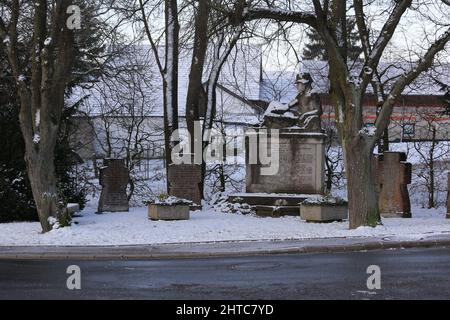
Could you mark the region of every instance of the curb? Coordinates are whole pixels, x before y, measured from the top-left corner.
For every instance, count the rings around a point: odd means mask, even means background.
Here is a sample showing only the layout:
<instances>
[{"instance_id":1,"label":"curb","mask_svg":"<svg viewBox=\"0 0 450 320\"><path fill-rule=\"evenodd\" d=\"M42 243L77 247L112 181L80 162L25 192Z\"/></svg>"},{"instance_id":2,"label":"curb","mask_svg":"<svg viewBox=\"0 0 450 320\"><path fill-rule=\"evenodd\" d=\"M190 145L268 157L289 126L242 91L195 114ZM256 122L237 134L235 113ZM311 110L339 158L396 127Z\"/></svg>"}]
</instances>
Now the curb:
<instances>
[{"instance_id":1,"label":"curb","mask_svg":"<svg viewBox=\"0 0 450 320\"><path fill-rule=\"evenodd\" d=\"M444 238L435 238L419 240L384 240L380 238L354 239L328 238L330 239L294 241L295 240L281 241L228 242L216 243L204 243L170 244L154 246L144 245L139 246L93 247L0 247L0 260L88 260L92 261L119 260L185 259L206 258L236 257L266 255L289 254L309 254L332 253L396 249L429 248L450 248L450 237Z\"/></svg>"}]
</instances>

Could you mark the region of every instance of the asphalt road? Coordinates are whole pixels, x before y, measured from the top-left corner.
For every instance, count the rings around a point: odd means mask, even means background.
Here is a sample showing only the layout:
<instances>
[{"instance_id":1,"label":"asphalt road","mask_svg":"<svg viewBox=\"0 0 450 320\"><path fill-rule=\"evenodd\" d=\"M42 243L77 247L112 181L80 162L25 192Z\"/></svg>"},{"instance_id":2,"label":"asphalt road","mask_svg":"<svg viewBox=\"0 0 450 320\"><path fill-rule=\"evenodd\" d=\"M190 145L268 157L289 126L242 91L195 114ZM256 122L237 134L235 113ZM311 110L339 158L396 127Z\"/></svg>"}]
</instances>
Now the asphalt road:
<instances>
[{"instance_id":1,"label":"asphalt road","mask_svg":"<svg viewBox=\"0 0 450 320\"><path fill-rule=\"evenodd\" d=\"M7 299L450 299L450 249L409 249L405 250L393 250L323 254L306 254L276 255L253 257L135 261L0 261L0 299ZM69 276L66 272L69 265L78 265L81 269L81 290L67 290L66 281ZM366 272L369 265L378 265L381 270L381 290L369 290L365 284L369 276Z\"/></svg>"}]
</instances>

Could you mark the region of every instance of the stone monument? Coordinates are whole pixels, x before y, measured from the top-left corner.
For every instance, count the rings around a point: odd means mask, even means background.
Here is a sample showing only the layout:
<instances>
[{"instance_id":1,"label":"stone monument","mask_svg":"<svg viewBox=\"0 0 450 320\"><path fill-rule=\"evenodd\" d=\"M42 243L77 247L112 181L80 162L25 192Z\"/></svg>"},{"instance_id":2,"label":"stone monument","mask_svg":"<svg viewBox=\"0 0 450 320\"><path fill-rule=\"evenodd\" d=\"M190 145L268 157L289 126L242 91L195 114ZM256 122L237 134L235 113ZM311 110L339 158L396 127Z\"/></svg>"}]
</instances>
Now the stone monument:
<instances>
[{"instance_id":1,"label":"stone monument","mask_svg":"<svg viewBox=\"0 0 450 320\"><path fill-rule=\"evenodd\" d=\"M447 202L447 211L446 218L449 219L450 219L450 172L448 172L448 185Z\"/></svg>"},{"instance_id":2,"label":"stone monument","mask_svg":"<svg viewBox=\"0 0 450 320\"><path fill-rule=\"evenodd\" d=\"M190 208L193 210L201 208L200 206L202 197L200 192L201 174L201 166L196 164L171 164L168 170L169 190L169 194L176 197L192 201L195 204Z\"/></svg>"},{"instance_id":3,"label":"stone monument","mask_svg":"<svg viewBox=\"0 0 450 320\"><path fill-rule=\"evenodd\" d=\"M295 99L287 104L283 104L277 101L272 101L269 105L264 115L264 118L261 127L277 129L293 128L301 130L304 132L317 132L322 133L321 122L322 109L319 95L312 90L312 85L313 81L309 73L301 75L297 75L296 84L298 93Z\"/></svg>"},{"instance_id":4,"label":"stone monument","mask_svg":"<svg viewBox=\"0 0 450 320\"><path fill-rule=\"evenodd\" d=\"M100 169L100 176L99 180L102 187L98 208L98 213L107 212L118 212L129 211L129 204L126 190L129 180L129 172L125 165L125 161L122 159L104 159L104 165Z\"/></svg>"},{"instance_id":5,"label":"stone monument","mask_svg":"<svg viewBox=\"0 0 450 320\"><path fill-rule=\"evenodd\" d=\"M286 214L299 215L299 203L310 196L323 194L324 190L325 156L325 141L326 137L321 128L321 119L322 109L319 95L312 90L312 77L308 74L304 74L296 78L298 94L294 100L286 105L276 101L270 103L259 126L251 128L247 133L246 146L246 192L233 195L229 198L241 198L256 209L257 214L263 215L274 216ZM278 143L279 160L278 173L266 175L261 171L265 166L259 160L251 164L249 153L253 152L260 156L260 139L266 139L271 143ZM271 129L279 129L278 140L271 139L265 134L270 133ZM252 149L249 145L250 141L256 142Z\"/></svg>"},{"instance_id":6,"label":"stone monument","mask_svg":"<svg viewBox=\"0 0 450 320\"><path fill-rule=\"evenodd\" d=\"M407 158L406 154L402 152L384 152L386 153L374 156L374 164L376 187L379 198L379 208L380 212L383 217L411 217L411 207L409 194L407 185L411 183L412 167L411 163L406 162Z\"/></svg>"}]
</instances>

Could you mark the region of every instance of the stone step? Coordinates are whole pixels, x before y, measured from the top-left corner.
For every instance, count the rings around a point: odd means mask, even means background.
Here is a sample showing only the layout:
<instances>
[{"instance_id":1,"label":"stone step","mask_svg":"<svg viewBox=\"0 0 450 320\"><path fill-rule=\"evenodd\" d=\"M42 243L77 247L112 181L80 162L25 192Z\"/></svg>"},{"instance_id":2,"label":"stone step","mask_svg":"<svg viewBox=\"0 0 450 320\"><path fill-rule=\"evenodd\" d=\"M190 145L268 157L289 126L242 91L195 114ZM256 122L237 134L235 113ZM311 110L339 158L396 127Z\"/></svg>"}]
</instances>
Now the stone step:
<instances>
[{"instance_id":1,"label":"stone step","mask_svg":"<svg viewBox=\"0 0 450 320\"><path fill-rule=\"evenodd\" d=\"M258 205L263 206L280 206L278 207L287 206L299 206L299 204L307 198L321 196L318 194L293 194L259 193L235 193L229 195L229 201L233 201L237 198L242 198L244 203L254 206Z\"/></svg>"},{"instance_id":2,"label":"stone step","mask_svg":"<svg viewBox=\"0 0 450 320\"><path fill-rule=\"evenodd\" d=\"M265 217L275 217L273 218L284 216L300 216L300 206L273 206L255 205L257 206L253 206L253 208L258 216Z\"/></svg>"},{"instance_id":3,"label":"stone step","mask_svg":"<svg viewBox=\"0 0 450 320\"><path fill-rule=\"evenodd\" d=\"M312 197L318 197L318 194L299 194L255 193L235 193L228 196L228 200L232 202L239 198L245 203L249 204L258 216L267 217L294 216L300 216L300 203L306 199Z\"/></svg>"}]
</instances>

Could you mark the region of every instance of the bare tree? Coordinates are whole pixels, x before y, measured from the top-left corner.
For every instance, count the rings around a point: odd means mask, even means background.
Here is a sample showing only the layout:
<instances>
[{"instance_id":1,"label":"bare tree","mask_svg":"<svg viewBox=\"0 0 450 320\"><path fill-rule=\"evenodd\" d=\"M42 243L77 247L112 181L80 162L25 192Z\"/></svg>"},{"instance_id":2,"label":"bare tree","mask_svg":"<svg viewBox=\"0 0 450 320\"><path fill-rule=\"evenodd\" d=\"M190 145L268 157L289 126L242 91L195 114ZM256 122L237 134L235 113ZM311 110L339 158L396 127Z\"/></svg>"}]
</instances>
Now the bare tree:
<instances>
[{"instance_id":1,"label":"bare tree","mask_svg":"<svg viewBox=\"0 0 450 320\"><path fill-rule=\"evenodd\" d=\"M212 163L206 163L205 168L205 175L204 179L205 189L205 197L209 191L209 195L213 195L217 193L226 192L230 187L233 192L241 191L244 179L241 175L243 162L243 155L239 153L239 144L242 145L242 141L239 141L239 137L242 137L242 131L227 125L226 120L226 115L223 109L219 109L217 113L212 128L213 132L208 147L212 147L212 150L207 150L209 154L213 152L212 157L216 160ZM222 107L225 104L221 103Z\"/></svg>"},{"instance_id":2,"label":"bare tree","mask_svg":"<svg viewBox=\"0 0 450 320\"><path fill-rule=\"evenodd\" d=\"M228 17L221 11L226 9L225 4L219 1L220 6L216 6L213 18L214 28L213 33L215 36L210 39L211 53L209 61L208 77L206 83L206 99L205 112L202 130L203 143L202 152L207 149L210 143L211 135L217 110L217 88L220 75L223 67L229 56L244 32L245 26L245 22L243 16L245 5L245 0L237 0L232 5L233 15ZM204 181L206 173L206 163L202 160L202 180Z\"/></svg>"},{"instance_id":3,"label":"bare tree","mask_svg":"<svg viewBox=\"0 0 450 320\"><path fill-rule=\"evenodd\" d=\"M112 72L106 71L101 80L86 91L88 97L85 102L86 107L94 116L92 120L92 130L98 143L106 157L123 157L130 174L128 197L130 201L136 191L140 195L148 189L139 169L144 161L148 161L147 154L152 145L157 145L164 142L160 137L163 130L162 126L150 120L150 117L155 110L154 81L155 75L150 65L145 46L131 45L119 50L121 54L117 54L115 59L109 63L107 67Z\"/></svg>"},{"instance_id":4,"label":"bare tree","mask_svg":"<svg viewBox=\"0 0 450 320\"><path fill-rule=\"evenodd\" d=\"M136 0L131 7L128 1L119 1L120 5L116 8L125 18L133 18L135 22L134 26L142 29L146 38L150 44L154 59L162 78L164 115L165 122L164 131L167 169L171 162L171 151L176 141L171 141L172 133L179 127L178 118L178 59L182 51L192 52L186 106L186 124L191 137L195 140L194 129L194 122L205 116L204 124L202 129L204 133L211 128L215 113L215 100L217 83L222 67L231 51L238 40L243 27L242 12L245 4L243 0L228 1L218 0L210 1L202 0L197 3L191 1L163 0ZM208 51L214 53L211 58L210 69L206 69L206 56ZM236 12L240 10L237 15L229 15L228 8ZM204 80L205 73L208 80ZM164 22L164 27L159 26Z\"/></svg>"},{"instance_id":5,"label":"bare tree","mask_svg":"<svg viewBox=\"0 0 450 320\"><path fill-rule=\"evenodd\" d=\"M178 68L180 45L180 33L179 12L180 8L177 0L154 0L148 1L140 0L136 0L131 3L128 1L119 1L115 8L122 16L122 19L130 20L134 28L142 29L153 53L153 61L156 65L162 79L163 97L164 133L165 157L167 169L171 163L171 151L173 147L172 133L179 128L178 109ZM169 188L169 182L166 187ZM163 25L162 29L159 24ZM163 13L161 17L161 9Z\"/></svg>"},{"instance_id":6,"label":"bare tree","mask_svg":"<svg viewBox=\"0 0 450 320\"><path fill-rule=\"evenodd\" d=\"M415 129L421 137L418 139L414 139L412 143L416 154L418 155L418 162L415 167L414 173L421 181L427 192L427 208L434 208L438 205L437 198L437 192L445 190L446 185L440 185L439 181L445 181L446 165L445 161L450 151L450 146L447 141L443 141L439 139L439 132L441 128L436 118L439 116L432 112L418 112Z\"/></svg>"}]
</instances>

